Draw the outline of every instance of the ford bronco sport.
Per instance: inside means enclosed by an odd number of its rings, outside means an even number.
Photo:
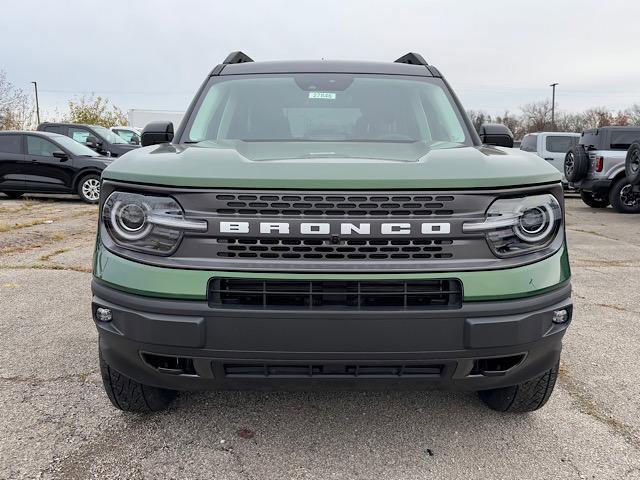
[[[506,129],[489,126],[482,130],[484,146],[442,74],[417,54],[408,54],[392,63],[317,61],[256,62],[236,51],[208,75],[175,134],[171,123],[157,122],[143,129],[142,147],[117,160],[104,171],[94,266],[92,314],[99,333],[99,361],[107,395],[115,407],[128,411],[154,411],[166,407],[178,390],[217,388],[442,388],[478,391],[487,406],[500,411],[528,412],[546,404],[556,381],[563,336],[571,320],[570,271],[565,239],[561,174],[547,162],[526,152],[498,146],[514,144]]]
[[[583,202],[592,208],[606,208],[609,204],[617,211],[621,213],[635,213],[640,212],[640,195],[632,190],[631,186],[625,175],[625,160],[628,151],[634,142],[640,140],[640,127],[607,126],[595,129],[585,130],[582,134],[578,143],[567,152],[565,159],[565,175],[571,186],[579,190]]]

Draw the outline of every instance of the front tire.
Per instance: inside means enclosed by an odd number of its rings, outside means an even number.
[[[582,191],[581,190],[580,195],[583,202],[590,207],[595,208],[606,208],[610,203],[609,199],[605,197],[595,196],[592,192]]]
[[[610,191],[609,198],[612,206],[618,213],[640,213],[640,193],[634,193],[631,184],[629,184],[626,178],[619,178],[613,185]]]
[[[534,411],[544,406],[550,397],[555,385],[557,378],[560,364],[556,364],[553,368],[532,379],[517,385],[478,392],[481,399],[488,407],[496,411],[503,412],[521,413]]]
[[[8,198],[12,199],[16,199],[20,198],[23,194],[23,192],[6,191],[8,192],[3,192]]]
[[[177,391],[163,389],[142,384],[126,376],[111,368],[106,362],[100,351],[99,356],[100,369],[104,387],[106,393],[113,406],[123,411],[139,413],[150,413],[160,411],[166,409],[176,397]]]
[[[100,196],[100,176],[95,174],[90,174],[81,178],[78,184],[77,192],[80,197],[84,202],[93,204],[98,203]]]

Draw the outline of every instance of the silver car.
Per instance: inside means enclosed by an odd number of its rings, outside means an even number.
[[[607,126],[594,129],[585,130],[581,135],[578,145],[574,147],[567,153],[565,161],[565,174],[569,184],[580,191],[583,201],[588,205],[595,208],[605,208],[610,204],[617,211],[623,213],[635,213],[640,212],[640,194],[633,192],[625,174],[625,159],[629,148],[632,143],[640,140],[640,127]]]

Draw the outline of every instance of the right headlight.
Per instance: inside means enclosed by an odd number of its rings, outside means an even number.
[[[102,213],[102,222],[110,238],[119,246],[128,249],[158,255],[169,255],[175,251],[185,231],[206,232],[208,223],[204,220],[193,220],[185,218],[183,210],[173,198],[160,196],[115,191],[108,197],[103,206]]]
[[[562,229],[562,211],[558,200],[551,194],[536,195],[516,198],[498,199],[493,202],[487,211],[485,220],[481,222],[471,222],[463,224],[463,232],[468,233],[484,233],[490,247],[495,255],[499,257],[509,257],[531,253],[545,248],[550,245]]]

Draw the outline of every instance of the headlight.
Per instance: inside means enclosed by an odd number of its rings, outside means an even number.
[[[480,232],[485,233],[489,245],[496,256],[501,257],[508,257],[530,253],[545,248],[557,237],[562,225],[562,211],[558,201],[551,193],[533,196],[507,199],[499,199],[493,202],[487,211],[485,222],[475,223],[465,223],[462,230],[466,233],[473,233]]]
[[[113,192],[104,203],[102,213],[102,221],[110,238],[118,245],[128,249],[161,255],[169,255],[176,249],[185,231],[203,232],[207,230],[207,222],[203,220],[189,220],[184,218],[184,212],[178,203],[171,197],[150,196],[125,192]]]

